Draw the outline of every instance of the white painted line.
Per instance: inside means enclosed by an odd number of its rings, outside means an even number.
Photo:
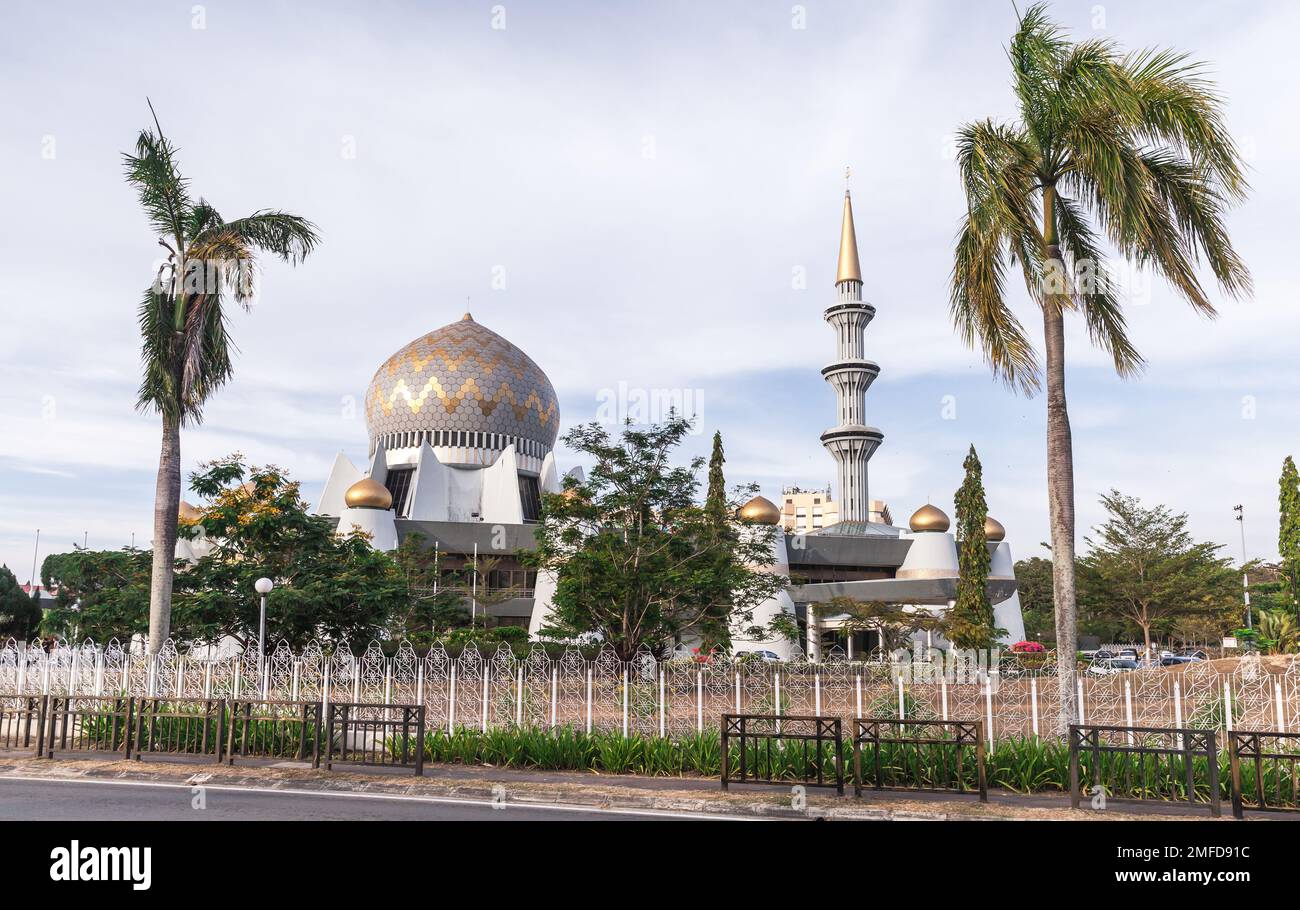
[[[690,812],[683,810],[665,810],[588,806],[552,803],[511,802],[495,803],[491,800],[451,797],[417,796],[347,791],[325,791],[267,787],[247,787],[201,783],[180,783],[148,781],[111,780],[95,778],[36,777],[13,775],[0,775],[0,783],[9,780],[37,783],[56,783],[87,784],[184,789],[200,786],[207,790],[252,793],[399,801],[455,805],[490,806],[512,809],[528,809],[585,813],[601,813],[718,821],[769,821],[765,818]]]

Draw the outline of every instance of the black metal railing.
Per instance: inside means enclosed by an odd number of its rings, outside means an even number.
[[[982,803],[988,800],[983,726],[981,721],[914,720],[883,718],[854,718],[853,767],[855,795],[861,797],[868,775],[870,786],[876,790],[894,790],[977,793]]]
[[[0,695],[0,750],[35,749],[37,757],[42,754],[48,696]]]
[[[43,742],[43,756],[52,758],[55,752],[69,752],[122,753],[123,758],[130,758],[132,751],[132,726],[134,714],[133,698],[123,696],[77,696],[49,695],[46,710],[46,727]]]
[[[721,719],[721,787],[726,791],[730,783],[801,784],[808,786],[834,788],[839,796],[844,794],[844,762],[841,718],[821,716],[738,715],[724,714]],[[731,751],[733,745],[738,745],[738,754],[733,758]]]
[[[1245,809],[1271,811],[1300,811],[1300,733],[1275,731],[1232,731],[1227,734],[1232,786],[1232,807],[1235,818],[1243,818]]]
[[[1183,801],[1193,805],[1207,805],[1215,818],[1221,814],[1221,801],[1216,730],[1202,729],[1069,725],[1069,773],[1072,808],[1079,808],[1082,797],[1082,781],[1087,779],[1091,796],[1096,799]]]
[[[223,736],[225,709],[225,699],[177,698],[155,698],[135,699],[136,714],[132,748],[134,756],[138,759],[145,755],[164,755],[211,756],[215,762],[221,762],[223,755]]]
[[[355,703],[331,703],[328,708],[325,745],[325,766],[328,771],[336,762],[389,767],[412,767],[416,776],[423,776],[425,709],[423,705],[394,705]]]
[[[227,703],[228,716],[225,751],[227,763],[233,764],[236,758],[277,758],[311,762],[313,768],[319,768],[322,730],[322,706],[320,702],[234,700]]]

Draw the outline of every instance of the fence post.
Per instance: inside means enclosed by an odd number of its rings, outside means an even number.
[[[697,733],[703,733],[703,686],[702,669],[697,669],[697,674],[696,687],[697,691],[696,696],[696,723]]]
[[[415,776],[423,776],[424,772],[423,764],[424,760],[425,728],[425,706],[419,703],[415,708],[417,715],[417,729],[415,763]]]
[[[416,694],[417,704],[425,704],[424,691],[423,667],[424,663],[423,659],[417,662],[417,690]]]
[[[1225,725],[1227,733],[1231,733],[1233,729],[1233,711],[1231,690],[1229,681],[1230,677],[1223,678],[1223,700],[1225,711]]]
[[[1125,708],[1127,725],[1130,729],[1127,735],[1128,745],[1134,745],[1134,737],[1131,729],[1134,725],[1133,720],[1133,710],[1131,684],[1129,679],[1125,677],[1124,682]]]
[[[721,718],[720,732],[721,754],[721,789],[725,791],[728,787],[730,775],[730,755],[728,731],[728,716],[724,713]]]
[[[1083,677],[1081,675],[1076,679],[1077,698],[1078,704],[1077,709],[1078,721],[1080,725],[1086,724],[1084,692],[1085,694]]]
[[[741,711],[741,676],[738,668],[735,672],[735,711],[738,715]]]
[[[625,738],[629,735],[629,687],[630,683],[628,667],[625,665],[623,671],[622,723],[622,731]]]
[[[988,803],[987,785],[985,740],[981,732],[977,721],[976,738],[976,750],[977,776],[980,802]]]
[[[855,708],[856,710],[855,717],[862,717],[862,687],[861,672],[859,671],[855,676]],[[853,736],[856,736],[856,728]]]
[[[1175,728],[1179,728],[1183,727],[1182,716],[1181,689],[1180,680],[1175,678],[1173,682],[1174,711],[1175,713],[1174,724]]]
[[[773,713],[779,717],[781,714],[781,700],[780,669],[773,669],[774,691],[774,709]],[[778,733],[780,730],[780,722],[778,719],[777,726]]]
[[[897,681],[897,698],[899,719],[902,720],[906,719],[905,708],[905,701],[904,686],[902,672],[900,671]]]
[[[1040,736],[1038,694],[1037,677],[1031,676],[1030,681],[1031,709],[1032,732],[1035,737]]]
[[[814,670],[814,676],[815,714],[821,716],[821,695],[820,674],[820,670]]]
[[[1212,730],[1206,731],[1208,761],[1207,759],[1212,817],[1221,817],[1221,797],[1220,790],[1216,731]],[[1187,757],[1189,768],[1192,764],[1190,753]],[[1229,729],[1228,736],[1233,735]],[[1194,792],[1191,797],[1194,799]]]
[[[586,678],[586,716],[585,721],[586,731],[589,735],[592,730],[593,683],[593,670],[588,664]]]
[[[1230,761],[1232,811],[1234,818],[1240,819],[1244,818],[1244,811],[1242,795],[1240,764],[1237,746],[1237,736],[1233,734],[1228,734],[1228,745]],[[1255,749],[1257,755],[1260,749]]]
[[[1275,703],[1276,729],[1281,732],[1287,732],[1287,727],[1281,683],[1275,681]]]
[[[658,675],[658,697],[659,719],[659,734],[661,738],[665,736],[666,730],[665,680],[662,665],[660,665]]]
[[[986,733],[988,742],[992,744],[992,740],[994,733],[993,717],[992,698],[992,680],[991,676],[986,674],[985,683],[985,699],[986,705],[987,727]]]
[[[553,728],[557,725],[558,703],[558,666],[552,666],[550,726]]]
[[[517,668],[516,681],[516,709],[515,713],[516,717],[515,721],[517,727],[522,727],[523,713],[523,683],[524,669],[522,664]]]
[[[490,664],[485,664],[482,680],[482,686],[481,699],[482,703],[481,716],[481,731],[486,734],[489,723],[488,717],[490,697]]]
[[[1068,729],[1069,747],[1069,780],[1071,809],[1080,809],[1080,773],[1079,764],[1080,728],[1076,725],[1071,724]]]
[[[447,731],[449,736],[454,732],[454,728],[456,708],[456,686],[457,682],[456,675],[456,663],[452,661],[449,674]]]

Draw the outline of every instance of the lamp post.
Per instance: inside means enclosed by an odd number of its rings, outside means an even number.
[[[1253,628],[1251,607],[1246,569],[1247,558],[1244,531],[1244,508],[1242,504],[1234,505],[1235,519],[1239,524],[1241,533],[1242,549],[1243,593],[1244,602],[1246,609],[1247,629]]]
[[[264,644],[266,621],[267,597],[274,587],[273,581],[265,576],[257,580],[254,586],[255,590],[260,596],[260,614],[258,648],[259,667],[264,657]]]

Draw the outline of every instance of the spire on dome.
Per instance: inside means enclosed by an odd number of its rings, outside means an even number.
[[[862,281],[850,194],[846,186],[836,284],[848,281]]]

